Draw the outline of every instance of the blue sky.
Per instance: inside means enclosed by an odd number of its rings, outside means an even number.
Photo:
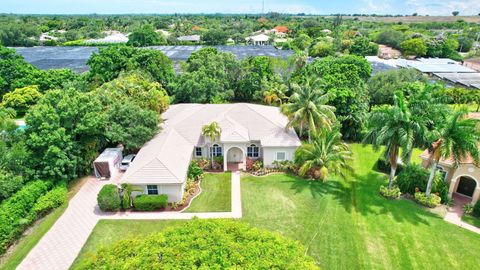
[[[1,0],[0,13],[68,14],[87,14],[91,13],[108,14],[141,13],[260,13],[262,9],[262,0],[170,0]],[[480,0],[376,0],[296,0],[265,0],[265,12],[272,11],[287,13],[325,14],[342,13],[411,14],[415,12],[420,14],[439,15],[450,15],[452,11],[457,10],[463,15],[477,15],[480,11]]]

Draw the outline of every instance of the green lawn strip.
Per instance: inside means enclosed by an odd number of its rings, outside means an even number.
[[[475,217],[470,215],[463,215],[461,220],[469,224],[477,227],[480,228],[480,218]]]
[[[381,152],[373,152],[372,148],[355,144],[351,146],[354,153],[354,162],[355,174],[345,181],[333,178],[324,183],[302,180],[292,176],[280,174],[263,177],[242,176],[242,192],[243,220],[254,226],[277,232],[285,236],[299,241],[307,248],[307,252],[324,269],[475,269],[480,263],[479,251],[480,237],[476,234],[446,222],[438,215],[431,213],[410,200],[388,200],[378,195],[379,186],[386,183],[387,179],[385,175],[373,171],[372,169]],[[143,223],[136,221],[103,221],[97,225],[77,260],[84,258],[86,251],[95,251],[99,245],[111,243],[116,239],[121,239],[131,232],[135,234],[145,234],[161,230],[172,223],[165,221],[152,221]]]
[[[80,253],[72,265],[70,269],[77,269],[82,261],[87,258],[100,248],[111,244],[119,240],[131,237],[139,237],[144,236],[161,231],[167,227],[171,226],[180,225],[183,223],[189,221],[181,220],[166,220],[162,221],[152,220],[100,220],[95,227],[84,246],[81,250]]]
[[[37,224],[28,235],[19,240],[18,244],[15,247],[13,252],[7,255],[9,257],[1,260],[2,264],[0,267],[0,269],[5,270],[14,270],[21,262],[27,255],[30,251],[40,240],[44,236],[57,220],[64,212],[69,204],[66,203],[61,206],[50,213],[41,220],[37,222]]]
[[[194,199],[189,207],[184,212],[227,212],[231,211],[231,173],[227,173],[217,174],[206,173],[201,181],[200,185],[202,189],[202,193]]]

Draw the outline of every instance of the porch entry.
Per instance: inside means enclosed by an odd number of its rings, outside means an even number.
[[[235,147],[231,147],[233,148],[228,149],[225,162],[226,164],[226,170],[228,170],[234,172],[239,170],[244,169],[244,159],[245,161],[244,153],[241,148]]]
[[[463,195],[470,197],[474,196],[473,195],[477,184],[475,180],[471,178],[466,176],[461,176],[463,177],[460,177],[458,185],[456,192]]]

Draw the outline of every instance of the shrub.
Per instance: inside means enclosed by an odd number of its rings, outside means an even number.
[[[392,187],[392,189],[390,190],[386,187],[382,185],[380,188],[380,194],[385,197],[388,198],[392,198],[396,199],[396,198],[400,197],[401,193],[400,189],[396,186]]]
[[[162,194],[164,195],[139,195],[135,198],[133,203],[134,207],[135,210],[142,211],[152,211],[157,209],[164,208],[167,206],[168,199],[168,195]]]
[[[99,249],[95,255],[88,258],[80,265],[80,269],[169,269],[297,269],[308,270],[319,269],[311,258],[305,254],[305,248],[295,241],[285,238],[279,234],[255,228],[241,222],[228,220],[203,220],[197,219],[180,226],[175,226],[168,228],[161,232],[147,236],[134,236],[111,245]]]
[[[474,206],[472,213],[475,216],[480,217],[480,201],[479,202],[478,200]]]
[[[36,202],[42,195],[46,193],[51,186],[50,182],[43,181],[37,180],[39,181],[30,182],[8,199],[3,202],[0,206],[0,254],[3,254],[11,243],[24,231],[25,227],[35,219],[35,215],[32,209]]]
[[[375,167],[377,171],[387,174],[390,174],[390,171],[391,169],[389,161],[387,161],[384,157],[380,157],[377,161]],[[397,167],[396,173],[397,175],[401,173],[404,167],[402,164],[398,164]]]
[[[296,174],[298,168],[296,164],[293,161],[289,160],[286,160],[282,161],[275,161],[273,162],[273,166],[279,170],[285,172],[292,173]]]
[[[254,161],[254,162],[252,167],[254,171],[257,171],[263,168],[263,162],[261,160],[258,160]]]
[[[99,206],[102,211],[116,211],[120,209],[121,205],[121,201],[119,192],[117,186],[112,184],[108,184],[104,186],[103,186],[97,196],[97,202]]]
[[[189,179],[196,180],[200,179],[203,175],[203,169],[195,162],[191,162],[188,169],[187,176]]]
[[[205,158],[201,157],[203,158],[197,158],[192,161],[193,162],[197,164],[199,168],[200,167],[203,170],[209,169],[210,165],[211,165],[211,161],[209,159]]]
[[[415,164],[411,164],[403,168],[396,178],[396,183],[400,189],[402,193],[414,194],[418,191],[425,192],[430,172],[419,165]],[[437,193],[441,198],[443,203],[448,202],[448,187],[446,183],[441,178],[440,174],[437,174],[434,180],[432,187],[432,193]]]
[[[22,177],[3,170],[0,170],[0,202],[8,198],[16,192],[21,189],[24,183],[24,181]]]
[[[428,207],[433,208],[441,204],[441,198],[435,194],[430,194],[430,196],[428,197],[422,192],[416,192],[415,195],[415,200],[421,204]]]
[[[466,204],[463,206],[463,210],[465,214],[472,214],[474,209],[474,206],[473,205],[469,203],[470,204]]]
[[[67,195],[68,191],[65,185],[59,185],[48,192],[44,195],[38,199],[33,208],[33,210],[38,218],[43,216],[52,210],[58,207],[67,201]]]

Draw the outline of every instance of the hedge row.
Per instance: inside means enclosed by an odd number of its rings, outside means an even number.
[[[135,210],[144,211],[152,211],[158,209],[165,208],[167,205],[168,200],[168,196],[164,194],[165,195],[138,195],[134,200],[133,205],[134,203],[134,208]]]
[[[54,188],[41,197],[40,197],[33,208],[33,210],[37,217],[42,217],[44,216],[54,209],[60,206],[67,201],[68,190],[65,185],[61,185]]]
[[[52,186],[51,182],[41,181],[39,180],[28,183],[11,197],[0,204],[0,254],[4,253],[12,242],[19,237],[27,226],[36,219],[36,214],[34,210],[36,203]]]

